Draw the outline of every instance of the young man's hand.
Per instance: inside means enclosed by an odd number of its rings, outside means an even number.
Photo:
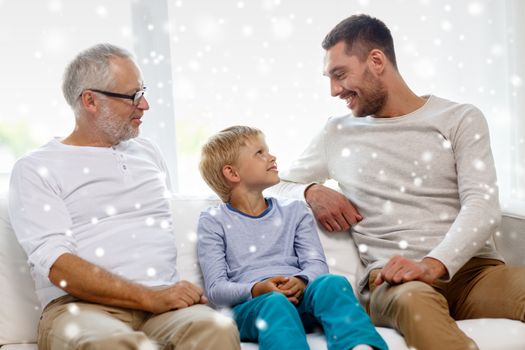
[[[394,285],[416,280],[421,281],[430,285],[443,276],[447,274],[447,269],[439,260],[428,257],[425,258],[421,261],[415,261],[399,256],[393,256],[388,262],[377,276],[374,282],[376,286],[377,286],[384,282]]]
[[[290,277],[287,283],[282,284],[278,287],[284,294],[288,296],[288,300],[294,304],[298,304],[303,294],[306,287],[305,282],[301,278],[295,277]]]
[[[311,208],[315,217],[324,228],[330,232],[339,231],[345,231],[357,223],[362,220],[362,216],[349,200],[342,194],[334,190],[319,184],[314,184],[307,188],[305,192],[305,200]]]
[[[275,276],[262,281],[255,284],[252,288],[251,293],[253,297],[257,297],[257,296],[272,292],[279,292],[288,296],[285,292],[278,287],[288,282],[290,278],[283,276]]]

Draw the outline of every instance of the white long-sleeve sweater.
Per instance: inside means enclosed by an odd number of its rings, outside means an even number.
[[[274,194],[302,198],[306,185],[313,182],[322,183],[329,178],[337,181],[343,193],[355,204],[364,219],[352,228],[352,234],[366,268],[366,274],[360,280],[360,290],[365,289],[369,270],[382,267],[394,254],[417,260],[427,257],[438,259],[445,265],[450,279],[472,256],[501,259],[494,246],[492,236],[499,226],[501,216],[499,207],[497,183],[487,124],[480,110],[471,105],[455,103],[435,96],[426,96],[427,102],[419,109],[402,117],[386,118],[369,117],[357,118],[350,115],[329,119],[323,129],[289,170],[282,173],[283,182],[273,189]]]

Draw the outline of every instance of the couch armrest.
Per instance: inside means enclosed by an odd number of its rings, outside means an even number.
[[[505,259],[507,264],[513,266],[519,265],[521,266],[525,266],[525,220],[523,219],[507,216],[503,216],[500,231],[495,234],[494,238],[498,251],[502,254]]]

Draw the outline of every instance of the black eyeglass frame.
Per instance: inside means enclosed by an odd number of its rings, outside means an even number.
[[[95,89],[85,89],[95,92],[103,94],[107,96],[119,98],[128,99],[133,101],[133,105],[136,106],[140,103],[141,98],[143,97],[145,93],[147,88],[143,87],[142,89],[131,95],[129,95],[118,93],[101,90]]]

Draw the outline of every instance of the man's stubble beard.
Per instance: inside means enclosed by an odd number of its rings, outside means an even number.
[[[361,89],[360,102],[361,108],[354,113],[353,112],[354,116],[359,117],[365,117],[371,115],[377,115],[378,112],[382,110],[386,102],[387,96],[386,90],[383,83],[379,79],[374,77],[371,73],[368,67],[364,72],[363,79],[364,85]]]

